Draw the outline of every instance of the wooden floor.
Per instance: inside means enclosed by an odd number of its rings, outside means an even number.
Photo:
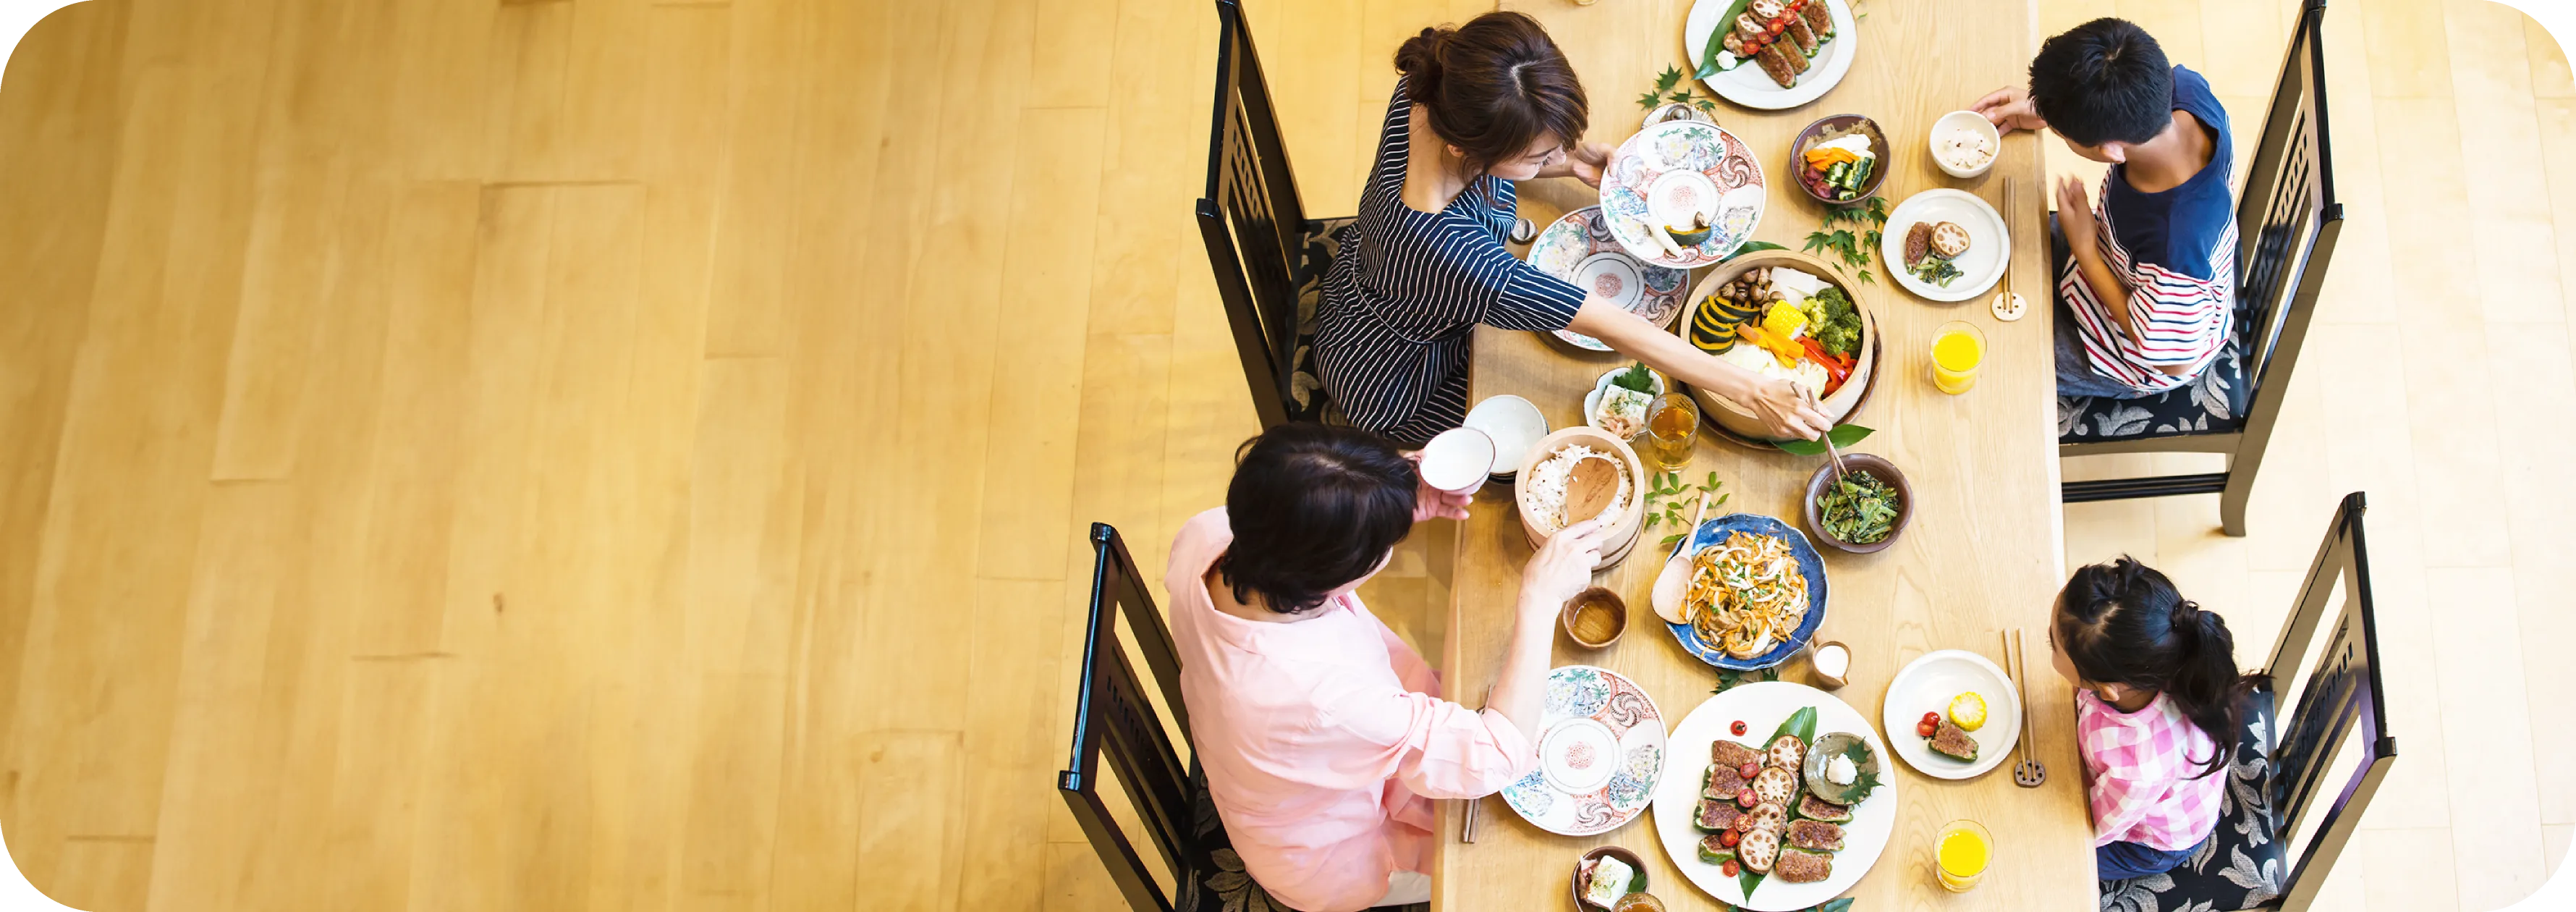
[[[1118,903],[1049,783],[1063,760],[1088,521],[1116,523],[1142,565],[1157,568],[1181,519],[1217,502],[1252,415],[1190,217],[1205,169],[1215,18],[1196,0],[573,2],[91,0],[47,18],[10,58],[0,113],[0,816],[10,856],[42,890],[86,910],[1110,909]],[[2329,20],[2337,184],[2352,217],[2243,540],[2217,537],[2214,497],[2069,508],[2069,560],[2132,553],[2170,570],[2259,654],[2340,493],[2366,489],[2399,761],[2335,883],[2343,908],[2489,910],[2530,892],[2567,849],[2576,814],[2576,729],[2570,729],[2576,506],[2576,390],[2565,288],[2576,279],[2576,86],[2556,45],[2512,10],[2472,0],[2339,0]],[[1348,213],[1402,36],[1484,8],[1467,0],[1262,0],[1253,11],[1310,211]],[[2277,0],[2044,0],[2043,33],[2104,13],[2140,20],[2243,114],[2269,90],[2291,5]],[[1442,635],[1446,530],[1407,545],[1372,602],[1420,642]],[[2070,478],[2189,461],[2138,458],[2068,466]]]

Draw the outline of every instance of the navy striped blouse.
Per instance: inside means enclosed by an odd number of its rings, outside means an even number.
[[[1415,444],[1464,421],[1473,326],[1480,323],[1513,330],[1545,331],[1568,327],[1586,296],[1581,289],[1512,257],[1502,242],[1515,220],[1516,198],[1512,183],[1486,174],[1474,181],[1437,215],[1408,208],[1401,198],[1408,156],[1410,102],[1399,78],[1355,222],[1341,230],[1339,252],[1322,287],[1314,345],[1320,381],[1353,425]]]

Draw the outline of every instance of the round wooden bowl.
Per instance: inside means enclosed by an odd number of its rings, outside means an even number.
[[[1592,907],[1585,905],[1582,899],[1585,868],[1593,859],[1604,856],[1615,857],[1632,868],[1636,873],[1636,882],[1631,883],[1640,893],[1648,888],[1644,882],[1649,880],[1646,867],[1639,856],[1631,850],[1613,845],[1605,845],[1586,851],[1579,859],[1570,877],[1570,896],[1574,902],[1574,907],[1582,912],[1599,912]]]
[[[1808,125],[1793,142],[1788,162],[1791,180],[1813,199],[1830,206],[1842,206],[1861,202],[1876,194],[1884,181],[1892,158],[1887,140],[1875,122],[1861,114],[1842,114],[1822,118]],[[1847,200],[1830,199],[1818,193],[1805,180],[1804,153],[1812,146],[1854,133],[1866,136],[1870,150],[1876,155],[1872,172],[1857,196]]]
[[[1688,343],[1691,324],[1717,289],[1755,268],[1789,266],[1819,277],[1848,295],[1863,319],[1862,339],[1852,377],[1818,404],[1829,419],[1840,424],[1856,411],[1877,379],[1878,328],[1869,304],[1822,259],[1789,250],[1767,250],[1744,254],[1710,269],[1693,290],[1675,331]],[[1700,404],[1705,419],[1734,438],[1764,443],[1776,439],[1752,412],[1708,390],[1692,386],[1691,393]]]
[[[1628,611],[1623,599],[1610,589],[1598,585],[1585,590],[1566,603],[1561,610],[1560,623],[1569,640],[1579,646],[1589,649],[1605,648],[1618,640],[1624,632],[1627,622]],[[1606,610],[1612,619],[1612,626],[1608,635],[1598,641],[1586,640],[1577,629],[1576,620],[1581,607],[1596,603]]]
[[[1841,460],[1846,471],[1868,474],[1880,480],[1895,492],[1898,502],[1898,514],[1888,536],[1875,543],[1857,544],[1841,541],[1826,531],[1817,500],[1836,477],[1835,466],[1829,457],[1809,479],[1803,496],[1802,513],[1806,528],[1820,544],[1850,553],[1872,553],[1886,549],[1899,537],[1910,521],[1913,505],[1910,486],[1900,471],[1889,461],[1876,455],[1861,453],[1845,453]]]
[[[1627,443],[1596,428],[1580,425],[1552,432],[1530,447],[1515,475],[1514,492],[1518,516],[1527,538],[1533,548],[1543,547],[1553,533],[1542,533],[1533,518],[1537,513],[1530,499],[1529,482],[1536,466],[1570,444],[1580,443],[1595,450],[1611,453],[1624,464],[1628,473],[1630,496],[1602,544],[1602,557],[1593,569],[1597,572],[1614,566],[1627,555],[1642,529],[1644,492],[1649,481],[1641,460]]]

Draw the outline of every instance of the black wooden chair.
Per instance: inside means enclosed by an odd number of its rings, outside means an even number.
[[[2217,832],[2181,866],[2164,874],[2099,883],[2099,908],[2104,912],[2222,911],[2259,909],[2304,912],[2311,906],[2398,753],[2387,727],[2363,524],[2365,496],[2355,492],[2344,499],[2266,666],[2277,686],[2305,682],[2275,748],[2274,693],[2268,688],[2254,694],[2228,770],[2217,774],[2229,777]],[[2330,631],[2313,663],[2305,662],[2319,630]]]
[[[1321,281],[1338,249],[1333,233],[1351,219],[1316,220],[1307,218],[1289,163],[1262,67],[1237,0],[1218,0],[1216,6],[1221,28],[1209,167],[1205,196],[1196,202],[1196,212],[1261,424],[1265,428],[1293,420],[1320,420],[1327,406],[1313,367],[1310,340]]]
[[[2244,536],[2246,510],[2255,477],[2289,391],[2291,374],[2305,339],[2344,215],[2333,191],[2321,25],[2325,0],[2307,0],[2286,57],[2236,214],[2239,235],[2236,334],[2205,374],[2179,389],[2139,399],[2061,397],[2058,404],[2061,457],[2146,452],[2211,452],[2229,455],[2226,472],[2065,482],[2061,491],[2067,503],[2192,494],[2220,493],[2221,526],[2227,535]]]

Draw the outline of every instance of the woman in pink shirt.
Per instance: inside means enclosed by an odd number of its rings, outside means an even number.
[[[1173,544],[1166,580],[1195,748],[1219,815],[1248,873],[1277,899],[1305,912],[1340,912],[1427,899],[1433,798],[1475,798],[1494,793],[1536,767],[1533,743],[1556,616],[1562,604],[1588,585],[1602,535],[1594,524],[1571,525],[1527,564],[1506,655],[1482,711],[1442,699],[1438,674],[1359,602],[1353,591],[1380,569],[1414,524],[1435,517],[1464,518],[1467,498],[1422,487],[1413,461],[1380,438],[1357,430],[1299,423],[1275,427],[1244,446],[1224,506],[1188,520]]]
[[[2079,748],[2095,830],[2098,877],[2109,881],[2166,872],[2183,863],[2215,831],[2228,778],[2224,774],[2242,715],[2243,699],[2263,678],[2239,673],[2224,619],[2182,597],[2167,576],[2124,556],[2114,562],[2080,567],[2060,594],[2049,632],[2054,669],[2077,686]]]

